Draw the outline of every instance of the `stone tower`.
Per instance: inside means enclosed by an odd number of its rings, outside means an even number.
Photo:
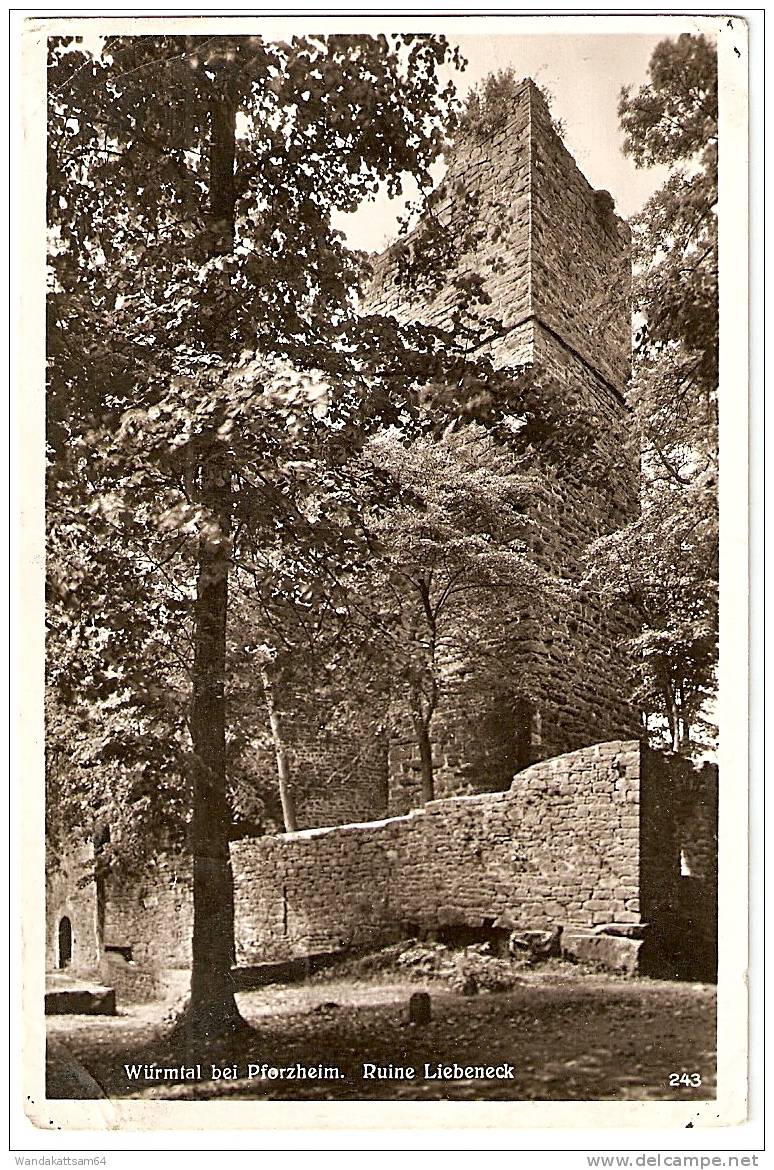
[[[480,311],[500,324],[488,349],[497,367],[527,366],[535,382],[593,423],[593,451],[557,464],[535,459],[549,491],[539,508],[531,555],[548,573],[574,583],[580,581],[582,552],[595,537],[621,526],[636,511],[638,468],[622,456],[621,437],[626,425],[625,389],[631,366],[630,230],[615,213],[609,193],[592,189],[556,132],[542,94],[530,79],[519,85],[513,108],[498,129],[481,136],[470,135],[458,144],[435,203],[434,217],[452,240],[470,242],[468,250],[458,247],[442,281],[409,293],[401,280],[397,245],[377,259],[367,309],[441,328],[448,327],[458,294],[454,278],[479,273],[489,300]],[[578,593],[553,607],[540,631],[527,615],[510,634],[512,654],[533,682],[528,701],[505,689],[486,690],[474,676],[449,688],[434,722],[435,781],[437,796],[506,789],[517,771],[535,761],[600,742],[639,735],[638,719],[626,700],[631,680],[623,641],[634,632],[631,618],[603,612],[593,597]],[[393,732],[389,743],[358,726],[354,715],[347,727],[314,726],[288,712],[289,750],[299,828],[348,823],[402,813],[421,804],[419,755],[412,735]],[[277,772],[273,751],[269,747],[255,763],[271,785]]]
[[[512,112],[499,128],[485,136],[469,136],[458,145],[434,207],[434,217],[452,239],[466,241],[453,259],[446,281],[407,296],[393,248],[378,259],[370,306],[402,320],[447,328],[455,305],[455,278],[470,272],[480,273],[489,301],[480,311],[500,324],[488,349],[497,366],[528,365],[535,379],[592,422],[592,450],[557,467],[536,459],[550,490],[536,517],[539,526],[531,554],[548,572],[573,582],[580,581],[582,552],[595,537],[619,527],[637,511],[637,468],[622,452],[621,440],[626,424],[625,389],[631,367],[630,230],[616,214],[610,194],[592,189],[556,132],[542,94],[529,78],[520,84]],[[531,762],[598,742],[638,735],[637,719],[627,700],[630,682],[623,640],[634,631],[630,617],[604,613],[592,597],[580,593],[556,606],[540,634],[526,622],[518,635],[524,670],[538,678],[528,703],[511,704],[503,695],[479,696],[475,711],[462,699],[439,713],[435,767],[437,795],[507,788],[515,771]],[[396,814],[418,805],[418,756],[408,736],[390,745],[389,811]]]

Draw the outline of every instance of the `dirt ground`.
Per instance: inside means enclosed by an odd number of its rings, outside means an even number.
[[[715,990],[713,986],[593,974],[558,963],[526,973],[514,990],[465,997],[434,984],[384,977],[334,977],[291,985],[275,985],[238,995],[239,1009],[255,1031],[235,1049],[182,1055],[169,1049],[168,1005],[157,1003],[122,1007],[116,1017],[49,1016],[48,1098],[128,1097],[166,1099],[224,1099],[425,1100],[711,1100],[715,1094]],[[408,999],[413,992],[424,989],[431,994],[432,1020],[423,1026],[408,1023]],[[141,1067],[138,1080],[129,1078],[125,1065],[155,1065],[164,1077]],[[388,1068],[389,1079],[363,1076],[366,1065]],[[669,1085],[672,1073],[698,1083]],[[192,1079],[170,1080],[184,1066]],[[450,1070],[450,1080],[436,1074],[438,1064]],[[235,1067],[235,1076],[225,1077],[223,1070]],[[213,1066],[223,1074],[213,1080]]]

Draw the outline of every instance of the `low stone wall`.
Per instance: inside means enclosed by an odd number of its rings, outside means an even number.
[[[534,764],[518,774],[507,791],[444,798],[408,815],[387,820],[234,842],[231,847],[234,877],[236,957],[240,967],[299,959],[345,949],[375,947],[416,930],[462,927],[546,928],[561,924],[584,945],[569,952],[593,960],[615,944],[592,935],[599,928],[617,922],[616,932],[647,936],[650,957],[637,955],[638,970],[713,978],[717,943],[717,768],[706,765],[698,769],[671,753],[650,752],[633,740],[604,743]],[[83,882],[88,847],[78,845],[47,874],[49,967],[57,967],[57,924],[65,913],[73,924],[73,973],[96,972],[127,1001],[164,994],[169,971],[179,974],[189,968],[192,910],[189,865],[184,858],[160,857],[135,876],[107,881],[101,939],[94,884]]]
[[[190,986],[190,959],[188,965],[177,967],[154,962],[138,963],[134,960],[128,960],[122,955],[108,951],[103,956],[98,969],[100,981],[105,985],[115,989],[119,1003],[135,1003],[178,998],[186,993]]]
[[[137,971],[171,967],[189,967],[193,917],[190,865],[185,858],[162,855],[133,880],[126,876],[109,880],[105,895],[104,947],[123,949]]]
[[[588,927],[611,921],[639,923],[640,819],[640,744],[636,741],[613,741],[538,763],[519,773],[508,791],[434,801],[405,817],[233,843],[237,964],[248,965],[323,951],[380,944],[413,927],[428,928],[451,925],[548,927],[558,922]]]

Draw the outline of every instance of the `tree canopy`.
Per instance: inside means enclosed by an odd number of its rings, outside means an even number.
[[[717,471],[718,291],[717,192],[718,124],[716,48],[704,37],[686,34],[658,45],[651,56],[649,82],[636,92],[622,91],[619,110],[627,150],[641,167],[665,162],[674,168],[664,185],[653,195],[633,224],[635,313],[639,322],[630,400],[644,474],[641,514],[637,520],[593,546],[589,581],[606,599],[625,598],[633,604],[643,625],[635,646],[639,665],[636,696],[646,715],[666,724],[671,746],[688,753],[707,742],[706,707],[714,692],[717,651]]]
[[[79,653],[111,644],[120,666],[96,670],[97,686],[70,656],[52,673],[61,697],[77,681],[80,701],[107,703],[98,687],[113,681],[115,694],[133,690],[126,661],[143,640],[130,618],[132,602],[144,614],[148,598],[175,596],[183,612],[150,606],[144,644],[161,641],[167,666],[173,654],[168,629],[190,631],[183,670],[190,678],[188,702],[177,718],[192,809],[188,832],[193,857],[194,913],[192,996],[187,1026],[206,1036],[239,1025],[230,971],[232,948],[226,698],[231,563],[265,539],[321,548],[341,536],[341,520],[299,507],[315,462],[335,474],[372,428],[410,408],[417,378],[400,363],[401,345],[384,346],[390,328],[362,327],[356,297],[366,268],[330,224],[333,210],[351,210],[383,182],[396,195],[406,173],[425,183],[429,165],[442,147],[451,89],[439,81],[438,66],[461,62],[442,36],[296,37],[289,43],[269,44],[259,37],[112,37],[94,57],[72,41],[54,40],[50,52],[48,195],[51,271],[48,338],[50,576],[54,620],[78,629]],[[106,563],[101,577],[82,555],[96,543]],[[127,587],[126,602],[112,596],[120,584]]]
[[[372,539],[375,562],[369,575],[372,636],[386,671],[393,703],[410,718],[419,751],[423,800],[431,800],[435,796],[432,722],[456,668],[474,672],[480,685],[495,669],[501,682],[512,664],[506,633],[510,618],[527,608],[537,617],[551,582],[528,555],[526,539],[536,525],[530,514],[541,494],[541,482],[506,446],[496,443],[484,427],[471,425],[436,436],[426,435],[407,443],[396,430],[382,432],[372,439],[362,454],[372,482],[386,476],[392,487],[392,499],[381,499],[365,511],[365,523]],[[527,683],[520,675],[513,679],[514,689]]]

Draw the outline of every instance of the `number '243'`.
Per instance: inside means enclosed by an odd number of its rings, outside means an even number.
[[[684,1087],[699,1087],[702,1083],[701,1075],[697,1072],[681,1072],[683,1073],[674,1072],[669,1075],[669,1085],[672,1087],[686,1086]]]

